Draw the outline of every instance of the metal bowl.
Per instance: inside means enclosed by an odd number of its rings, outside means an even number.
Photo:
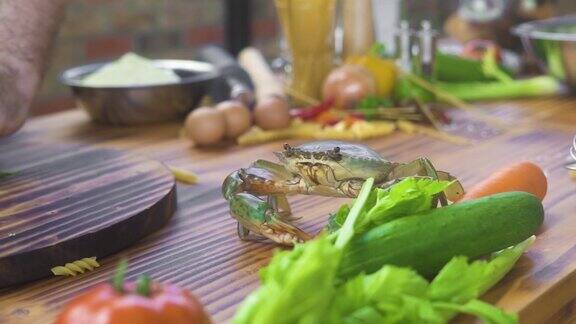
[[[97,63],[71,68],[63,72],[60,77],[61,82],[71,87],[72,91],[78,102],[89,114],[94,121],[114,125],[132,125],[166,121],[182,118],[189,112],[196,107],[207,90],[210,83],[217,77],[217,73],[211,64],[196,61],[180,60],[153,60],[154,65],[160,68],[173,70],[180,78],[180,82],[132,86],[120,86],[100,87],[83,85],[82,79],[108,63]]]
[[[519,25],[512,29],[512,33],[520,37],[524,47],[528,54],[534,57],[543,70],[567,84],[576,93],[576,16],[567,16],[550,19],[530,22]]]

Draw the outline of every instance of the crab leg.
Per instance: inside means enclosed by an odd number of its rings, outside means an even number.
[[[439,179],[452,182],[452,184],[444,191],[449,200],[453,202],[457,201],[463,197],[465,191],[461,183],[457,180],[458,179],[447,172],[443,171],[436,171]]]
[[[259,240],[261,236],[283,245],[292,245],[303,242],[312,238],[308,234],[296,227],[283,221],[279,216],[277,212],[270,208],[267,202],[262,199],[247,193],[238,193],[231,197],[230,202],[230,208],[232,216],[238,221],[238,233],[241,239],[246,240]],[[255,237],[250,237],[250,232],[254,233]]]
[[[265,170],[269,171],[273,179],[267,179],[270,181],[285,181],[289,179],[293,179],[294,175],[283,167],[283,166],[269,161],[263,160],[258,160],[252,164],[251,168],[256,168],[261,170]],[[290,188],[287,186],[283,189],[287,192],[280,194],[269,194],[267,200],[271,207],[275,210],[280,212],[281,217],[287,220],[295,220],[299,218],[290,217],[292,213],[291,208],[285,195],[295,188]]]
[[[291,211],[286,198],[286,194],[299,192],[300,188],[299,182],[293,179],[293,175],[287,171],[282,173],[281,166],[268,162],[254,165],[247,169],[241,169],[234,172],[225,179],[223,186],[223,195],[230,205],[231,216],[238,221],[238,234],[242,240],[260,240],[266,238],[283,245],[290,245],[307,240],[310,236],[298,228],[288,223],[291,219],[287,217]],[[266,199],[258,198],[265,195]]]
[[[288,221],[292,221],[300,219],[300,217],[296,217],[292,216],[291,208],[287,199],[286,195],[267,195],[267,201],[273,210],[277,211],[281,218]]]

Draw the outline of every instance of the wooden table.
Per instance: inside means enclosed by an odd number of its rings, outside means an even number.
[[[27,139],[50,142],[70,141],[126,150],[162,161],[169,165],[187,168],[200,174],[200,185],[178,185],[178,211],[169,224],[141,242],[119,254],[100,260],[103,266],[95,271],[73,278],[52,278],[0,291],[0,322],[44,323],[52,320],[63,304],[86,288],[109,279],[120,257],[128,257],[130,261],[129,279],[145,272],[157,280],[174,283],[189,289],[199,296],[217,323],[230,320],[242,299],[258,285],[257,270],[268,261],[274,246],[269,244],[242,242],[236,237],[236,226],[228,214],[228,207],[220,192],[221,182],[228,173],[243,166],[258,158],[273,159],[272,151],[280,149],[282,143],[273,143],[246,148],[238,147],[204,150],[192,149],[187,142],[178,138],[179,123],[131,128],[111,128],[91,124],[83,112],[73,111],[30,120],[24,129],[8,141]],[[576,132],[576,99],[541,99],[483,105],[486,110],[517,125],[507,132],[469,146],[458,146],[423,136],[398,133],[367,143],[391,159],[397,161],[407,161],[419,156],[429,156],[438,168],[449,171],[459,177],[465,186],[474,184],[495,170],[514,161],[531,160],[542,166],[549,178],[549,193],[545,201],[547,222],[534,245],[506,278],[486,295],[486,299],[510,311],[519,312],[522,323],[566,323],[576,321],[576,181],[571,180],[564,166],[572,137]],[[319,230],[325,222],[327,213],[336,209],[342,201],[323,197],[298,196],[292,199],[295,212],[306,217],[300,223],[303,229],[311,232]]]

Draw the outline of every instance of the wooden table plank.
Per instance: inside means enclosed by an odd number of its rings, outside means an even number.
[[[273,159],[272,151],[280,149],[281,143],[272,143],[246,148],[234,147],[206,150],[192,149],[187,142],[178,138],[179,123],[127,128],[112,128],[91,124],[82,112],[68,112],[31,120],[17,136],[39,138],[48,142],[69,141],[127,150],[159,160],[167,164],[190,169],[200,174],[200,184],[193,186],[178,185],[178,212],[166,227],[120,254],[102,260],[103,266],[94,272],[74,278],[54,278],[0,291],[0,320],[21,321],[27,323],[44,322],[53,318],[63,303],[91,285],[108,279],[121,255],[129,257],[131,262],[129,278],[145,272],[154,278],[183,286],[198,295],[217,322],[225,322],[232,317],[238,303],[258,285],[257,271],[270,257],[274,245],[242,242],[236,238],[234,221],[228,215],[228,206],[220,194],[221,182],[229,172],[247,165],[257,158]],[[576,182],[572,181],[563,167],[572,137],[576,132],[576,100],[565,98],[547,98],[480,105],[487,111],[510,122],[514,126],[508,131],[470,146],[458,146],[423,136],[398,133],[367,143],[390,159],[401,162],[424,156],[430,157],[438,168],[447,170],[459,177],[466,187],[472,185],[500,167],[516,161],[531,160],[542,166],[549,177],[549,193],[545,201],[547,221],[535,244],[510,274],[485,297],[510,311],[518,311],[523,323],[541,323],[552,317],[557,324],[574,318],[571,301],[576,297],[576,202]],[[305,216],[300,223],[305,230],[312,232],[319,230],[325,223],[327,213],[337,208],[343,200],[317,197],[298,196],[291,199],[296,213]]]

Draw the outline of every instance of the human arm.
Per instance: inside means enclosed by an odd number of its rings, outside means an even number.
[[[69,0],[0,0],[0,137],[13,133],[23,125],[35,95],[45,72],[49,53],[59,25],[63,18],[65,6]]]

